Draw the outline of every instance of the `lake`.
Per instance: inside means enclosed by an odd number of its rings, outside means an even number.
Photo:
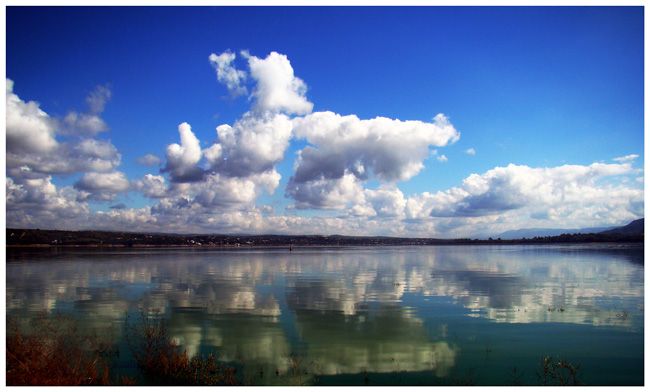
[[[83,326],[110,337],[119,350],[114,372],[137,376],[137,369],[124,338],[124,321],[142,312],[163,317],[174,340],[191,355],[215,352],[219,360],[236,367],[238,376],[247,384],[362,385],[533,385],[541,383],[540,366],[543,356],[563,359],[579,367],[579,380],[588,385],[643,385],[644,346],[644,273],[642,245],[599,245],[380,247],[265,249],[23,249],[7,248],[6,301],[8,318],[25,320],[44,313],[71,315]]]

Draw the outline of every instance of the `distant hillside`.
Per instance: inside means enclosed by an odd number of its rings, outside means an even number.
[[[496,237],[506,240],[541,237],[553,237],[560,236],[564,234],[594,234],[598,233],[607,235],[628,236],[644,236],[644,219],[642,218],[632,222],[627,225],[619,227],[595,227],[575,229],[536,228],[512,230],[504,232]]]
[[[556,236],[563,234],[572,234],[581,233],[586,234],[599,233],[607,230],[616,229],[613,227],[590,227],[592,228],[566,229],[540,228],[536,228],[512,230],[507,231],[502,233],[497,236],[503,239],[515,239],[541,237]]]
[[[630,222],[628,225],[603,231],[602,230],[601,234],[626,235],[628,236],[635,235],[644,235],[644,218]]]

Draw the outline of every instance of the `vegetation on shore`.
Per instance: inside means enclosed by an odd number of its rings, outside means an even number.
[[[203,356],[198,355],[191,358],[171,338],[162,319],[142,316],[132,323],[126,323],[128,345],[140,371],[145,378],[139,382],[134,378],[111,374],[111,363],[119,354],[112,342],[104,341],[95,334],[82,331],[74,318],[58,315],[50,316],[44,314],[34,319],[27,327],[12,319],[8,321],[7,336],[7,386],[86,386],[133,385],[140,383],[147,385],[238,385],[234,368],[228,367],[218,362],[214,354]]]
[[[135,321],[126,321],[126,339],[138,366],[150,385],[238,385],[235,368],[225,366],[217,361],[215,354],[211,352],[208,356],[196,355],[192,358],[174,342],[168,333],[164,320],[159,317],[149,317],[141,314]]]
[[[7,361],[6,372],[6,381],[8,386],[19,385],[49,386],[62,385],[110,385],[109,361],[112,354],[110,345],[93,335],[82,334],[74,320],[59,315],[51,317],[43,314],[31,321],[30,325],[21,325],[15,320],[7,320],[6,357]]]

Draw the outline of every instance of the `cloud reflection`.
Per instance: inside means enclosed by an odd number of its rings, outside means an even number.
[[[289,373],[298,355],[320,375],[369,372],[430,371],[438,377],[447,376],[462,352],[447,340],[449,324],[423,305],[432,298],[448,298],[469,316],[507,323],[569,323],[640,330],[643,326],[643,265],[628,261],[638,259],[638,251],[584,252],[571,248],[509,247],[426,247],[420,248],[370,248],[339,250],[251,251],[116,251],[92,254],[71,252],[22,255],[16,250],[8,250],[6,303],[8,315],[58,311],[75,313],[91,327],[111,325],[117,340],[121,338],[121,326],[128,311],[142,310],[163,315],[169,322],[171,335],[192,355],[207,349],[216,349],[221,360],[246,363],[245,376],[270,385]]]

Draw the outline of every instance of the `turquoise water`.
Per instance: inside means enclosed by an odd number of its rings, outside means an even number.
[[[47,250],[7,250],[7,316],[26,319],[45,312],[69,314],[113,340],[121,348],[115,371],[129,375],[137,371],[123,339],[126,315],[139,313],[160,314],[167,322],[171,336],[191,354],[215,352],[220,360],[238,367],[238,374],[246,384],[415,385],[489,385],[540,384],[540,359],[547,354],[579,366],[579,380],[588,385],[643,385],[644,273],[642,247],[614,245],[535,246],[350,247],[344,248],[265,249],[209,250],[199,249]]]

